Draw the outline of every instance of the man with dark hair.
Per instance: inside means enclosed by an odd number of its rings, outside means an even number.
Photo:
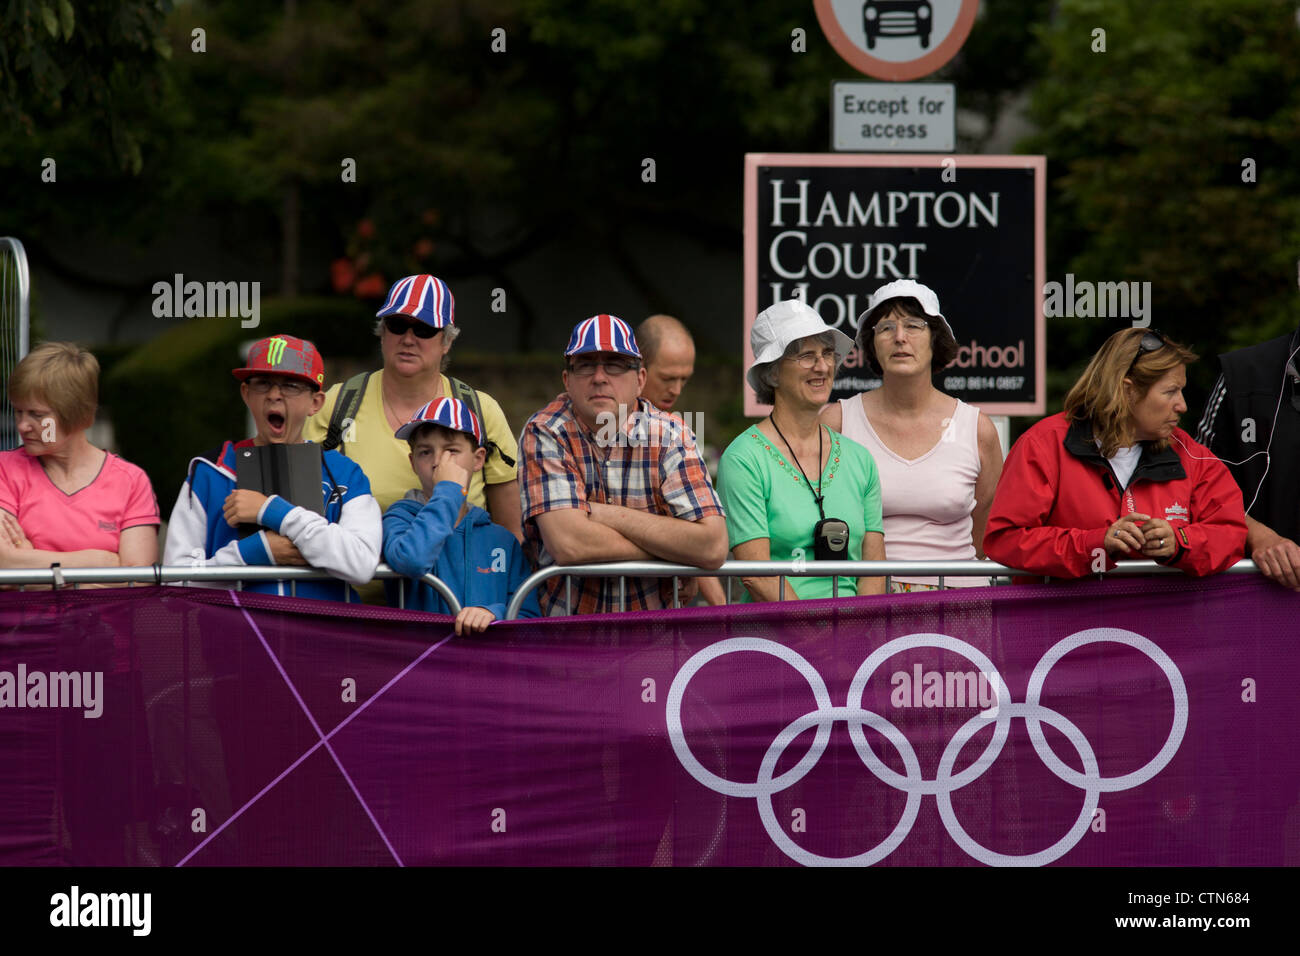
[[[1300,493],[1300,373],[1296,359],[1300,348],[1300,327],[1275,339],[1220,355],[1222,372],[1207,402],[1196,437],[1227,465],[1243,494],[1247,513],[1247,554],[1269,579],[1300,592]]]
[[[635,335],[644,356],[646,379],[640,395],[664,412],[671,412],[684,387],[694,372],[695,349],[692,337],[684,324],[672,316],[657,314],[649,317],[638,326]]]

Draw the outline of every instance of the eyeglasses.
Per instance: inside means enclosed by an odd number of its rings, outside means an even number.
[[[834,366],[837,354],[834,348],[826,348],[819,351],[809,350],[794,356],[785,356],[786,360],[795,361],[802,369],[812,369],[816,364],[819,358],[823,360],[829,365]]]
[[[906,334],[917,334],[929,328],[929,323],[924,319],[912,317],[903,320],[903,327]],[[875,336],[895,334],[898,328],[898,321],[891,319],[887,319],[876,324],[872,330]]]
[[[619,377],[640,367],[638,363],[629,360],[614,359],[610,360],[583,360],[574,362],[569,365],[569,371],[579,377],[590,377],[594,375],[598,367],[603,367],[606,374],[612,377]]]
[[[419,339],[429,339],[443,331],[421,321],[412,321],[401,315],[386,315],[383,320],[386,327],[392,334],[402,336],[409,330]]]
[[[1148,330],[1142,336],[1139,342],[1138,350],[1128,368],[1128,372],[1131,372],[1142,355],[1159,350],[1167,344],[1162,334],[1156,330]]]
[[[290,379],[274,378],[251,377],[245,380],[245,384],[256,394],[266,394],[274,387],[278,386],[282,395],[286,397],[298,396],[316,389],[311,385],[305,382]]]

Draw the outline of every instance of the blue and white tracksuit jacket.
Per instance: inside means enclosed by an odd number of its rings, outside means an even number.
[[[407,577],[418,578],[430,572],[447,584],[463,607],[485,607],[500,621],[510,600],[531,571],[517,540],[507,529],[493,523],[486,510],[472,505],[461,523],[455,523],[465,497],[457,482],[445,481],[436,484],[426,504],[422,493],[413,489],[406,497],[392,504],[383,515],[383,555],[389,566]],[[412,596],[408,588],[407,607],[439,614],[449,614],[447,603],[428,584],[421,584]],[[519,617],[526,618],[541,616],[535,589],[523,602]],[[390,593],[389,604],[397,604]]]
[[[322,455],[322,500],[326,510],[323,517],[278,496],[270,496],[257,518],[257,523],[288,538],[312,567],[328,572],[342,581],[298,581],[294,592],[301,597],[344,601],[348,588],[344,581],[358,586],[371,580],[379,563],[382,538],[381,514],[361,466],[334,450]],[[236,448],[251,444],[251,440],[238,443],[226,442],[214,461],[202,456],[193,459],[168,523],[163,564],[197,567],[273,565],[264,530],[241,540],[223,516],[223,504],[236,485]],[[246,581],[245,590],[289,596],[289,581]]]

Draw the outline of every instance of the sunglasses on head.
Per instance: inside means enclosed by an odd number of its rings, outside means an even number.
[[[412,331],[417,338],[424,339],[431,339],[442,330],[421,321],[411,319],[402,315],[390,315],[384,317],[383,321],[387,329],[392,333],[399,336],[404,335],[408,330]]]
[[[1130,373],[1142,355],[1159,350],[1167,344],[1162,333],[1157,330],[1148,330],[1141,336],[1137,351],[1128,369]]]

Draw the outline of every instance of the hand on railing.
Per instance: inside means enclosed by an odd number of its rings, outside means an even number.
[[[455,618],[455,632],[457,636],[469,636],[475,634],[482,634],[496,618],[491,611],[484,607],[473,606],[463,608]]]
[[[1300,546],[1294,541],[1270,531],[1271,537],[1266,537],[1252,552],[1252,557],[1260,572],[1278,584],[1296,591],[1300,591]]]

